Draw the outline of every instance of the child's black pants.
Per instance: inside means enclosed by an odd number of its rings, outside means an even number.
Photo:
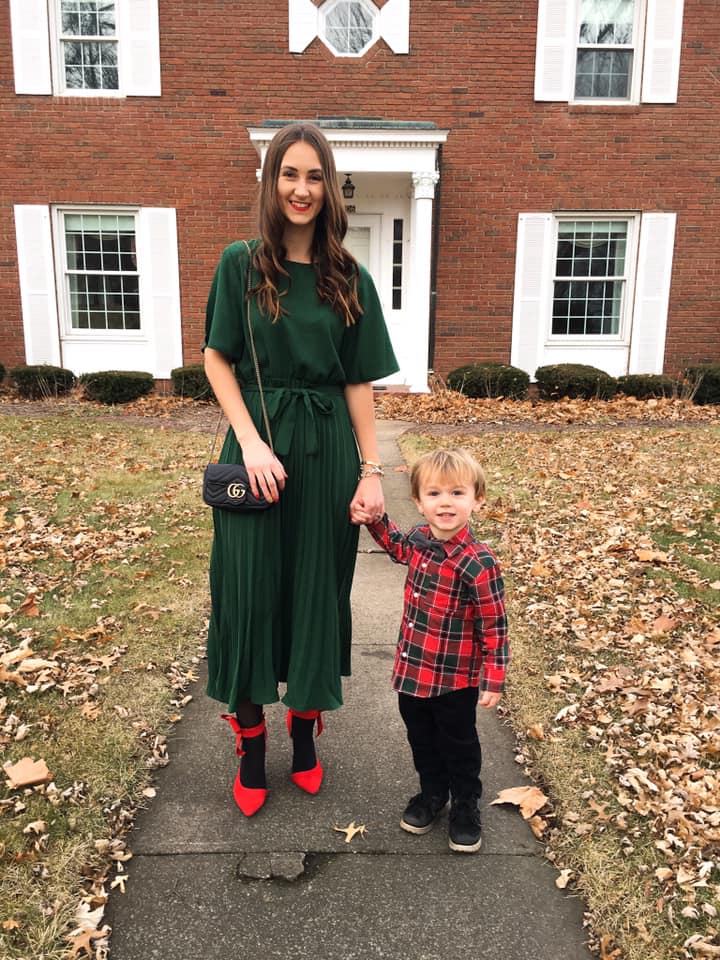
[[[422,793],[427,797],[433,796],[446,797],[449,790],[456,799],[481,796],[482,788],[480,774],[482,759],[481,748],[476,727],[476,711],[479,694],[478,687],[470,687],[433,697],[423,698],[399,693],[399,709],[406,727],[415,767],[419,775]]]

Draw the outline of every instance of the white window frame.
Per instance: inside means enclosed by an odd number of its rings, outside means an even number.
[[[570,103],[583,104],[625,104],[636,105],[640,103],[646,15],[646,0],[634,0],[633,41],[631,45],[591,45],[581,44],[579,37],[580,15],[582,0],[575,0],[575,24],[574,37],[575,43],[572,62],[572,86]],[[610,50],[625,51],[629,49],[632,51],[632,73],[627,97],[618,98],[612,97],[576,97],[575,90],[577,75],[577,56],[579,50],[597,46]]]
[[[143,291],[146,286],[143,274],[143,258],[141,248],[142,241],[139,220],[139,207],[78,205],[63,205],[52,208],[52,225],[54,241],[56,289],[60,327],[63,340],[84,341],[148,341],[147,323],[143,321],[144,301]],[[139,302],[140,326],[138,330],[89,328],[76,328],[72,326],[72,315],[68,278],[65,218],[66,214],[75,215],[112,215],[133,216],[134,220]]]
[[[632,308],[634,301],[635,280],[637,275],[637,262],[640,216],[638,212],[604,212],[590,213],[585,211],[577,214],[565,212],[553,215],[552,248],[552,273],[546,305],[546,343],[573,346],[585,346],[629,343],[631,326]],[[558,235],[560,224],[564,222],[577,222],[590,223],[599,221],[623,221],[628,224],[625,259],[625,281],[617,334],[552,334],[554,292],[554,283],[556,276]]]
[[[327,0],[318,8],[319,36],[321,40],[337,58],[360,58],[366,54],[379,38],[379,9],[369,0]],[[371,18],[371,33],[370,37],[363,47],[357,52],[339,50],[327,39],[327,18],[339,5],[348,2],[355,3],[364,8]]]
[[[62,21],[62,0],[49,0],[49,26],[53,90],[60,96],[104,98],[121,98],[126,96],[123,86],[123,43],[124,10],[121,0],[114,0],[116,25],[115,39],[118,53],[118,89],[91,89],[70,87],[66,86],[61,25]],[[87,42],[80,38],[78,42]]]
[[[683,44],[684,0],[636,0],[635,12],[637,27],[634,42],[633,73],[629,98],[575,98],[575,82],[579,41],[580,0],[538,0],[534,98],[538,102],[559,102],[586,107],[610,105],[620,107],[649,103],[677,103]]]
[[[373,41],[360,54],[348,54],[338,53],[324,38],[325,26],[321,19],[331,0],[327,0],[320,8],[312,0],[288,0],[288,49],[292,53],[301,55],[318,36],[326,47],[337,57],[360,57],[366,54],[372,45],[382,38],[394,54],[409,54],[409,28],[410,0],[388,0],[380,7],[371,0],[363,0],[363,6],[374,8],[374,32]]]

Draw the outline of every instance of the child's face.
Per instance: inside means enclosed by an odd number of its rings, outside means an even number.
[[[474,485],[465,480],[442,476],[429,476],[420,485],[419,496],[415,501],[417,508],[427,521],[434,537],[441,540],[449,540],[466,525],[472,512],[479,510],[485,500],[484,496],[477,500]]]

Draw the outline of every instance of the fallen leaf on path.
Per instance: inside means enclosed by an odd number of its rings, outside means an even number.
[[[499,791],[497,798],[491,801],[491,805],[507,803],[517,805],[524,819],[528,820],[548,802],[548,798],[535,786],[523,786],[521,787],[509,788]]]
[[[358,834],[364,838],[366,829],[365,825],[357,826],[353,820],[348,826],[344,828],[337,826],[333,826],[333,830],[339,832],[346,834],[345,843],[350,843],[354,836]]]
[[[573,875],[573,872],[569,869],[563,869],[555,880],[555,884],[557,888],[561,889],[565,889]]]

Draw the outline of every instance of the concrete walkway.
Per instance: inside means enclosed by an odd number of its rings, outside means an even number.
[[[234,806],[231,789],[236,770],[233,738],[215,702],[207,699],[200,684],[168,746],[172,762],[157,775],[158,796],[140,816],[128,844],[133,852],[126,895],[113,892],[106,917],[112,927],[111,960],[484,960],[588,960],[580,902],[555,888],[556,871],[543,859],[540,846],[515,808],[488,805],[500,789],[527,783],[515,761],[513,736],[496,715],[481,711],[479,725],[484,757],[483,847],[477,855],[455,855],[448,850],[446,814],[429,835],[414,838],[397,825],[406,801],[416,790],[416,778],[389,679],[400,615],[405,569],[392,563],[362,530],[354,590],[354,673],[345,683],[345,708],[325,716],[326,728],[317,745],[326,772],[323,787],[316,798],[302,793],[289,780],[291,749],[281,704],[268,707],[268,803],[249,821]],[[409,425],[384,420],[378,423],[388,512],[406,529],[419,517],[409,497],[407,475],[392,468],[403,463],[396,439]],[[332,828],[353,822],[367,829],[349,843]]]

